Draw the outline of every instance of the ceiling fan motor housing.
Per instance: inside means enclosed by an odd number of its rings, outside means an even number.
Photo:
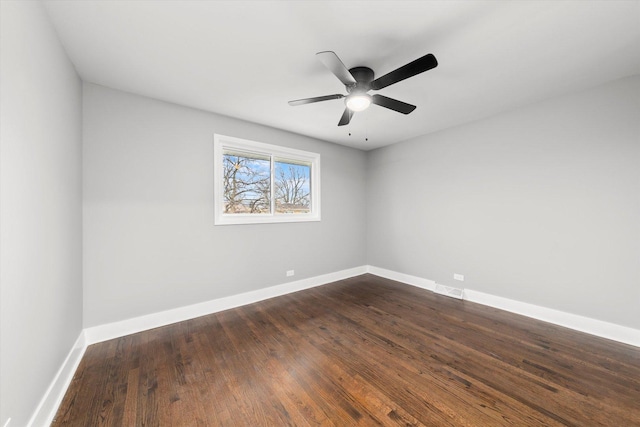
[[[374,79],[374,71],[367,67],[356,67],[349,69],[349,71],[357,83],[354,85],[347,85],[346,88],[348,93],[356,92],[360,92],[364,93],[370,90],[370,84]]]

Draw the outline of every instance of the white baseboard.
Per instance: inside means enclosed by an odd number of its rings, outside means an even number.
[[[635,346],[640,348],[640,330],[561,311],[518,301],[465,288],[463,294],[463,299],[466,300],[544,321],[593,335]],[[367,266],[367,272],[375,275],[433,291],[435,290],[436,282],[426,279],[372,266]]]
[[[397,281],[431,291],[435,291],[436,285],[434,281],[422,278],[377,267],[369,265],[367,265],[365,270],[369,273],[381,277]]]
[[[190,319],[233,308],[298,291],[318,286],[367,273],[366,265],[300,280],[244,293],[159,312],[111,323],[84,329],[87,345],[104,341]]]
[[[70,384],[87,347],[84,332],[82,331],[73,346],[39,403],[27,425],[29,427],[49,426],[52,422],[55,415],[67,389]]]
[[[465,299],[474,302],[522,315],[551,323],[593,335],[640,347],[640,330],[557,310],[518,301],[489,294],[469,289],[465,289]]]

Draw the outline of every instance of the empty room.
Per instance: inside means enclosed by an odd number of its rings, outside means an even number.
[[[640,426],[640,1],[344,1],[0,0],[0,427],[81,426]]]

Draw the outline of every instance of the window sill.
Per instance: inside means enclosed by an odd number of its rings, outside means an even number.
[[[268,215],[250,214],[244,215],[240,214],[226,215],[223,214],[215,218],[214,225],[231,225],[254,224],[283,223],[308,222],[321,221],[320,215],[305,215],[301,214],[283,215]]]

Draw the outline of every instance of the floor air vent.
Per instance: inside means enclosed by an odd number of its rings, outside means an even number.
[[[436,286],[434,292],[443,295],[462,300],[463,298],[463,289],[441,285],[442,284],[436,284]]]

